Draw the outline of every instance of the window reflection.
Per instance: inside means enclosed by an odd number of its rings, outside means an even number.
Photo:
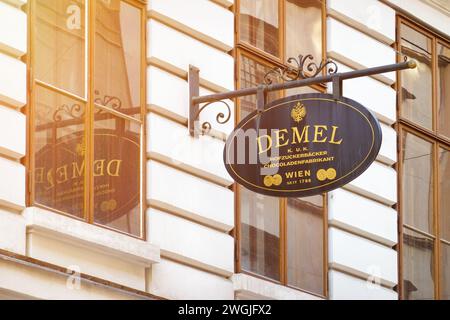
[[[34,79],[33,102],[34,130],[33,134],[34,144],[33,200],[35,204],[106,226],[137,236],[142,237],[141,178],[141,146],[142,74],[142,10],[126,2],[118,0],[92,0],[93,2],[81,0],[36,0],[31,3],[36,21],[33,32],[33,56]],[[88,40],[93,40],[95,52],[93,57],[88,56],[86,44]],[[86,168],[92,169],[93,182],[89,179],[85,176]],[[87,87],[93,84],[94,88],[93,96],[87,96]],[[94,60],[87,71],[86,61],[87,57]],[[95,5],[95,10],[87,12],[89,2]],[[91,33],[90,27],[95,33],[95,39],[86,38]],[[86,21],[88,16],[96,22],[88,25]],[[87,147],[87,141],[93,141],[92,149]],[[91,73],[95,74],[92,79],[86,76]]]
[[[276,280],[280,280],[280,267],[279,263],[280,259],[280,248],[279,221],[280,217],[279,210],[279,200],[276,198],[265,196],[252,192],[240,186],[240,195],[241,199],[240,203],[241,223],[241,263],[242,269]]]
[[[414,227],[428,233],[433,234],[433,181],[432,144],[408,132],[403,132],[403,170],[402,179],[403,191],[402,204],[403,220],[404,224]]]
[[[34,51],[35,56],[34,61],[35,77],[40,80],[59,88],[68,91],[81,97],[85,97],[85,51],[86,47],[85,8],[84,0],[36,0],[36,22],[35,26]]]
[[[78,101],[41,87],[36,86],[36,103],[34,141],[34,163],[35,201],[41,205],[81,218],[84,216],[84,188],[85,156],[84,123],[85,105]]]
[[[296,57],[300,54],[312,54],[316,61],[322,61],[322,4],[320,0],[286,0],[285,5],[286,35],[286,57]]]
[[[437,46],[437,61],[438,65],[437,80],[437,88],[438,92],[437,97],[438,119],[438,132],[450,139],[450,48],[439,44]]]
[[[424,35],[416,31],[405,24],[401,24],[400,32],[401,34],[401,52],[405,55],[417,62],[417,68],[401,71],[401,115],[406,118],[428,129],[432,130],[432,61],[431,57],[432,47],[432,40]]]
[[[134,235],[140,236],[141,232],[140,227],[141,223],[140,206],[140,124],[117,117],[107,112],[97,109],[95,113],[94,136],[94,161],[93,165],[94,185],[94,222]]]
[[[323,257],[323,196],[319,195],[300,199],[294,198],[288,198],[287,203],[287,268],[288,284],[295,287],[319,294],[323,294],[323,266],[324,262]]]
[[[415,300],[434,299],[434,265],[433,261],[434,257],[433,253],[434,245],[434,240],[412,231],[405,228],[403,236],[403,298],[409,300]]]
[[[447,243],[441,242],[441,267],[440,271],[441,277],[440,286],[441,290],[441,299],[446,300],[450,300],[450,243]]]
[[[256,60],[241,54],[240,69],[240,88],[246,88],[255,87],[261,84],[265,83],[265,76],[272,68],[256,61]],[[256,110],[256,95],[251,95],[240,98],[240,119],[242,119],[252,112]],[[280,98],[280,91],[275,91],[268,94],[268,102]],[[269,78],[273,83],[277,83],[280,80],[270,75],[269,74]]]
[[[278,8],[278,0],[241,0],[240,5],[240,34],[241,40],[250,44],[274,56],[279,56],[279,31]]]
[[[438,156],[439,162],[439,205],[440,227],[440,237],[445,240],[450,242],[450,197],[447,195],[450,195],[450,151],[441,148]]]
[[[106,106],[127,114],[140,118],[140,107],[141,103],[140,99],[141,87],[141,39],[140,10],[130,5],[123,1],[116,0],[104,1],[98,0],[96,3],[96,25],[95,68],[95,103]]]

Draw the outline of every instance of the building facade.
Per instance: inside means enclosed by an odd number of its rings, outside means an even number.
[[[115,0],[0,0],[0,237],[0,298],[9,299],[450,299],[450,122],[450,2],[445,0]],[[256,108],[255,95],[225,102],[213,104],[199,114],[199,122],[212,128],[195,138],[189,134],[189,71],[200,71],[200,95],[256,86],[267,81],[284,81],[267,73],[274,68],[284,68],[311,53],[316,63],[331,58],[342,72],[395,63],[407,58],[416,60],[418,68],[344,81],[343,94],[369,108],[380,121],[383,137],[380,153],[368,170],[344,187],[319,196],[304,198],[271,198],[250,191],[234,183],[223,165],[224,142],[237,123]],[[323,84],[270,93],[269,100],[307,92],[331,92],[331,86]]]

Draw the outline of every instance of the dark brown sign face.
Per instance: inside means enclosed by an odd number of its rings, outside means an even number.
[[[102,129],[96,129],[94,136],[94,158],[93,163],[95,220],[104,224],[114,221],[139,206],[140,184],[139,180],[140,164],[140,150],[138,137],[130,132],[118,132],[114,130]],[[35,182],[36,190],[36,201],[40,204],[63,212],[82,217],[83,215],[85,167],[85,153],[83,140],[84,132],[78,132],[59,138],[54,144],[49,143],[36,154]]]
[[[269,103],[262,112],[255,111],[240,122],[228,139],[224,151],[224,158],[226,169],[236,182],[253,191],[270,196],[285,197],[304,197],[323,193],[343,186],[363,173],[375,159],[380,149],[382,138],[380,125],[371,112],[358,103],[348,98],[334,100],[332,95],[315,93],[292,96]]]

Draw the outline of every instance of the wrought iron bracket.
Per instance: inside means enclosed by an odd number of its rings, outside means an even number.
[[[201,112],[211,105],[218,103],[225,105],[227,109],[226,114],[222,112],[217,113],[216,118],[216,122],[219,124],[224,124],[228,122],[231,118],[232,113],[231,106],[225,101],[220,99],[216,100],[212,99],[200,107],[200,104],[195,102],[195,100],[191,97],[197,97],[199,94],[200,79],[199,74],[199,70],[197,67],[190,65],[188,74],[189,96],[189,112],[188,127],[190,135],[197,138],[198,136],[211,132],[212,126],[210,122],[206,121],[200,124],[200,116]]]
[[[405,60],[399,63],[341,73],[337,73],[337,66],[333,61],[329,60],[323,61],[318,65],[312,62],[313,59],[311,55],[303,56],[300,55],[298,60],[289,58],[288,63],[296,62],[297,68],[289,67],[283,68],[276,68],[268,72],[265,77],[265,84],[260,84],[259,86],[202,96],[199,96],[200,78],[199,69],[194,66],[190,66],[188,74],[189,94],[189,111],[188,126],[189,132],[192,137],[197,137],[201,134],[208,133],[212,128],[211,122],[204,122],[200,125],[199,118],[200,114],[203,110],[211,105],[218,103],[224,104],[227,108],[228,115],[220,111],[216,117],[217,124],[226,124],[231,118],[231,107],[225,100],[252,95],[256,95],[257,102],[256,103],[257,111],[262,112],[265,107],[267,99],[267,94],[270,92],[324,83],[332,82],[333,98],[337,100],[343,96],[343,81],[350,79],[390,72],[416,68],[417,64],[414,60]],[[275,83],[267,77],[275,75],[282,81],[279,83]],[[323,69],[331,65],[327,71],[327,75],[319,75]],[[287,75],[294,74],[293,78]]]

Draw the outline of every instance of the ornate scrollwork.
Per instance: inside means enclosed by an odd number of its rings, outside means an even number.
[[[56,108],[55,112],[53,114],[53,120],[56,122],[62,121],[64,119],[63,116],[64,115],[72,119],[81,119],[84,117],[85,113],[83,106],[78,103],[72,105],[64,104]],[[104,96],[103,98],[99,97],[94,99],[94,103],[104,106],[109,107],[115,110],[118,110],[122,108],[122,104],[121,100],[117,97],[113,96]],[[104,111],[98,108],[94,113],[99,114]],[[98,96],[100,92],[96,90],[94,95]]]
[[[82,106],[79,104],[74,104],[70,106],[66,104],[63,104],[56,109],[53,115],[53,119],[56,123],[63,120],[63,114],[67,114],[70,118],[75,119],[82,119],[85,113]]]
[[[316,77],[316,76],[326,68],[329,74],[334,74],[338,72],[338,68],[335,62],[329,59],[321,61],[319,65],[314,62],[314,58],[311,54],[305,55],[307,56],[300,55],[296,58],[292,57],[287,60],[287,64],[295,64],[295,67],[290,66],[284,67],[275,67],[265,74],[264,79],[265,83],[269,85],[273,83],[273,77],[280,79],[285,82]]]
[[[111,108],[115,110],[118,110],[122,108],[122,101],[117,97],[113,96],[109,96],[105,95],[103,98],[99,97],[98,97],[94,99],[94,103],[107,107]],[[98,90],[97,90],[94,92],[97,97],[100,94]],[[97,112],[99,113],[102,111],[100,110]]]
[[[227,114],[223,113],[224,112],[219,112],[216,117],[216,122],[219,124],[226,124],[231,118],[231,108],[229,104],[227,102],[223,101],[214,101],[212,102],[206,103],[206,104],[202,106],[194,116],[194,119],[199,119],[199,116],[202,111],[210,105],[216,103],[220,103],[224,104],[227,108]],[[211,131],[212,127],[211,123],[207,121],[206,121],[201,124],[202,132],[202,134],[207,134]]]

